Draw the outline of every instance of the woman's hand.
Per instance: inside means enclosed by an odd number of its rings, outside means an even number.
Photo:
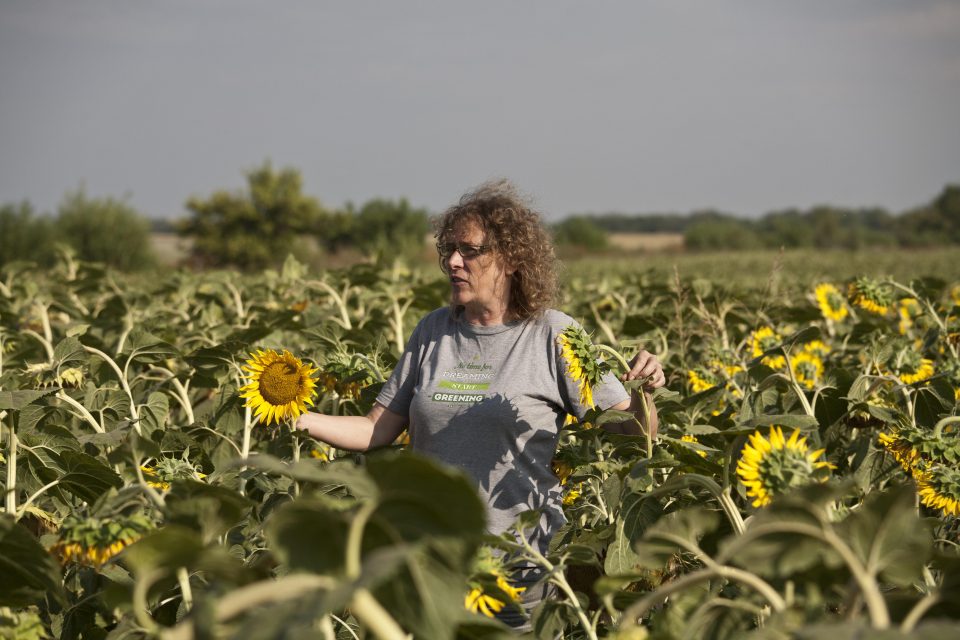
[[[619,377],[623,381],[627,381],[640,379],[645,381],[643,384],[643,389],[648,392],[665,385],[665,375],[662,365],[656,355],[642,349],[629,363],[630,370]]]

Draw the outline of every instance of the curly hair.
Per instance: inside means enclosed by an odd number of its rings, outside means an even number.
[[[532,209],[527,199],[522,196],[513,184],[506,180],[489,181],[462,196],[459,202],[434,219],[435,236],[439,242],[446,242],[467,224],[474,223],[485,233],[485,241],[504,262],[513,265],[515,270],[511,277],[510,297],[508,309],[513,316],[522,320],[541,314],[555,302],[558,292],[558,267],[551,236],[542,221],[540,214]]]

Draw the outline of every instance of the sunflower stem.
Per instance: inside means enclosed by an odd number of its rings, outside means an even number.
[[[944,428],[948,425],[960,423],[960,416],[949,416],[938,421],[934,428],[934,438],[940,439]]]
[[[831,529],[823,526],[819,527],[799,522],[777,522],[749,528],[743,536],[744,543],[763,536],[790,533],[809,536],[826,544],[834,549],[847,566],[863,597],[867,608],[872,628],[877,629],[885,629],[890,627],[890,617],[888,608],[874,576],[860,560],[852,549]]]
[[[181,566],[177,568],[177,578],[181,591],[182,600],[185,611],[190,611],[193,607],[193,596],[188,573],[186,567]]]
[[[591,622],[584,611],[580,602],[565,576],[562,565],[555,565],[538,551],[532,547],[524,529],[522,527],[518,532],[518,538],[528,557],[547,571],[546,579],[555,584],[564,594],[576,613],[578,619],[587,637],[591,640],[597,640],[596,628]]]
[[[45,485],[32,494],[16,511],[16,519],[18,520],[23,517],[28,507],[47,490],[60,483],[61,478],[58,478]]]
[[[8,444],[9,448],[7,464],[5,508],[6,512],[14,517],[17,512],[17,492],[16,481],[18,442],[17,434],[12,423],[13,419],[11,415],[11,423],[8,427]]]
[[[777,613],[787,610],[786,602],[774,588],[752,573],[732,567],[722,565],[702,569],[693,573],[687,574],[661,586],[638,602],[630,606],[624,613],[622,619],[628,627],[639,625],[638,620],[651,608],[657,604],[664,601],[674,593],[701,582],[715,578],[722,578],[728,580],[740,582],[751,587],[766,599]]]
[[[135,430],[138,435],[142,435],[138,409],[126,376],[121,370],[114,359],[102,351],[93,347],[83,345],[84,350],[97,356],[104,360],[115,372],[122,388],[129,400],[131,419]]]
[[[805,412],[808,416],[815,417],[815,413],[804,392],[797,381],[793,368],[788,349],[781,349],[785,357],[787,374],[797,397],[803,407]]]
[[[687,480],[700,485],[713,495],[717,500],[731,524],[737,535],[742,535],[745,529],[745,525],[741,514],[732,499],[730,492],[730,487],[723,489],[716,481],[709,477],[701,474],[687,473],[683,477]]]
[[[56,392],[55,397],[67,403],[79,411],[84,420],[93,427],[96,432],[101,433],[105,433],[105,429],[83,405],[65,393],[61,389]]]

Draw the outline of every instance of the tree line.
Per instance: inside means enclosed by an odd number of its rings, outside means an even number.
[[[150,245],[151,230],[173,231],[190,240],[188,265],[199,268],[228,267],[255,270],[280,265],[290,253],[305,261],[325,252],[352,251],[369,257],[377,254],[406,255],[423,252],[430,227],[428,210],[411,206],[406,200],[373,199],[358,207],[350,203],[332,210],[303,192],[300,172],[293,168],[276,169],[268,162],[246,173],[246,188],[240,191],[218,190],[205,197],[190,197],[185,204],[188,215],[180,220],[152,223],[126,202],[109,197],[89,197],[82,188],[67,194],[55,215],[37,215],[28,202],[0,206],[0,265],[20,259],[47,265],[55,261],[59,252],[68,251],[81,260],[100,262],[126,271],[155,266],[157,259]]]
[[[626,232],[647,233],[683,233],[685,248],[693,250],[732,250],[774,248],[815,248],[852,250],[871,247],[898,247],[913,248],[960,244],[960,185],[948,185],[928,204],[895,215],[881,208],[847,208],[821,205],[807,210],[790,209],[771,212],[755,220],[710,210],[683,215],[677,214],[634,215],[618,213],[573,216],[560,224],[572,226],[582,235],[589,225],[604,233]]]
[[[289,253],[306,262],[319,255],[353,252],[357,257],[423,255],[430,230],[428,210],[412,206],[405,200],[373,199],[357,207],[351,203],[331,209],[303,191],[301,173],[293,168],[276,169],[268,162],[246,173],[246,187],[239,191],[218,190],[205,197],[191,197],[185,203],[188,216],[176,221],[150,221],[121,199],[88,196],[83,188],[66,194],[55,215],[38,215],[28,202],[0,205],[0,265],[18,260],[51,265],[63,251],[83,260],[102,263],[127,271],[155,266],[156,260],[149,235],[159,227],[189,239],[189,265],[198,268],[227,267],[256,270],[280,265]],[[615,213],[600,215],[574,215],[552,225],[557,244],[592,251],[606,249],[609,232],[682,233],[687,250],[729,250],[771,248],[812,248],[921,247],[960,244],[960,185],[949,185],[928,204],[897,215],[878,208],[856,209],[822,206],[805,211],[792,209],[770,213],[756,220],[714,211],[687,214],[632,215]]]

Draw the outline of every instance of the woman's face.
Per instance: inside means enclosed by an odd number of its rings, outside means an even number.
[[[478,314],[490,315],[505,314],[509,304],[510,294],[510,276],[514,271],[504,265],[499,255],[489,249],[479,255],[465,258],[458,249],[454,251],[442,261],[451,285],[451,298],[453,305],[464,305],[468,320],[478,319]],[[487,244],[484,232],[477,223],[467,222],[454,233],[443,240],[448,243],[455,243],[479,247]],[[502,317],[492,319],[502,321]]]

